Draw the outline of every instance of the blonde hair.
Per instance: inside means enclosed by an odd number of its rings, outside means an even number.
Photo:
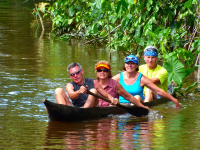
[[[97,66],[101,64],[105,64],[109,66],[110,70],[109,68],[109,74],[108,78],[112,78],[111,67],[109,62],[105,60],[102,60],[98,62],[95,64],[95,73],[97,73],[97,69],[96,71]],[[97,75],[96,78],[98,79]]]

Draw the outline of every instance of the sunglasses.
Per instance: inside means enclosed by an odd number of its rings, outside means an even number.
[[[108,69],[97,69],[97,72],[103,72],[101,71],[105,72],[108,72],[110,70]]]
[[[147,51],[151,51],[159,53],[158,52],[158,50],[154,48],[148,48],[150,49],[146,49],[145,52]]]
[[[138,58],[133,57],[127,57],[123,60],[128,61],[138,60],[136,59]]]
[[[73,73],[69,74],[70,76],[74,77],[74,76],[79,74],[81,71],[81,69]]]

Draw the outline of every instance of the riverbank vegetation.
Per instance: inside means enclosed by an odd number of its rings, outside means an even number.
[[[173,0],[169,1],[157,0],[99,0],[58,0],[51,5],[47,3],[39,3],[37,6],[37,10],[34,15],[36,16],[42,13],[44,18],[45,17],[52,20],[52,34],[59,35],[60,38],[69,40],[70,38],[79,37],[85,41],[85,44],[91,44],[96,42],[105,44],[107,49],[111,52],[116,51],[121,51],[124,55],[130,53],[134,54],[140,57],[143,55],[143,51],[146,46],[155,45],[159,50],[159,58],[163,61],[163,65],[167,70],[169,74],[169,82],[174,81],[177,85],[176,92],[182,95],[187,95],[192,88],[198,84],[197,82],[186,88],[184,92],[180,90],[186,82],[187,77],[197,68],[200,49],[200,40],[199,36],[200,22],[200,5],[199,0]]]

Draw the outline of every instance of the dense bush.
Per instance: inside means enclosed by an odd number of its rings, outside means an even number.
[[[111,51],[122,51],[124,54],[129,53],[137,54],[138,56],[142,55],[143,50],[146,46],[153,45],[157,46],[159,48],[160,56],[166,65],[164,65],[170,74],[170,80],[175,80],[177,84],[182,86],[183,80],[197,67],[193,67],[195,59],[200,50],[199,46],[200,44],[200,38],[198,38],[199,24],[199,5],[198,0],[175,0],[167,1],[159,0],[155,1],[151,0],[57,0],[52,6],[45,4],[39,4],[39,10],[43,12],[45,16],[48,14],[52,20],[53,33],[59,35],[63,38],[68,39],[75,36],[79,36],[84,37],[85,43],[100,42],[106,43],[106,47]],[[181,67],[176,67],[172,69],[168,66],[179,65],[181,63]],[[184,66],[179,60],[181,59],[185,61]]]

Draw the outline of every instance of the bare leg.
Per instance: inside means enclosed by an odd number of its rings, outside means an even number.
[[[140,96],[138,95],[133,96],[140,102],[143,103],[144,102]]]
[[[151,90],[147,88],[145,92],[145,98],[144,102],[149,102],[155,99],[156,99],[156,93]]]
[[[55,94],[56,100],[58,104],[62,104],[70,106],[72,106],[72,105],[67,96],[65,92],[62,88],[58,88],[55,90]]]
[[[96,107],[98,104],[99,103],[98,98],[95,97],[91,95],[88,95],[88,98],[83,107],[85,108],[92,107]],[[90,91],[95,94],[99,94],[98,93],[96,89],[91,89]]]

